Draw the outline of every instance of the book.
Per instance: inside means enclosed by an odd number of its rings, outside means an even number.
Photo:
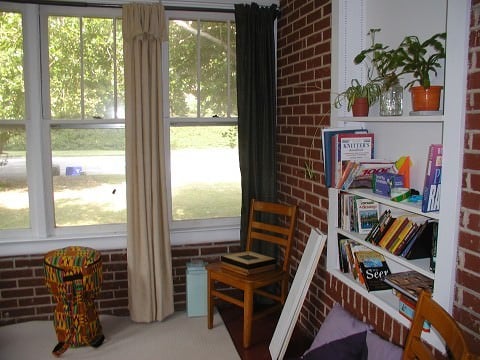
[[[273,270],[276,268],[276,264],[262,265],[264,266],[248,269],[249,268],[244,268],[240,266],[234,265],[230,263],[222,261],[221,266],[226,269],[243,275],[251,275]]]
[[[357,215],[356,213],[357,223],[357,230],[359,234],[368,234],[374,226],[378,223],[379,219],[379,204],[371,199],[360,198],[356,200],[356,207]]]
[[[400,293],[399,298],[399,313],[406,318],[411,321],[413,320],[416,305],[411,299],[407,297]],[[426,332],[429,332],[431,327],[430,323],[427,321],[425,321],[422,330]]]
[[[404,223],[406,218],[406,216],[399,216],[394,220],[392,224],[385,233],[382,237],[377,244],[381,247],[386,249],[389,243],[394,236]]]
[[[365,286],[368,291],[374,291],[391,289],[391,286],[384,282],[382,279],[389,274],[390,274],[390,270],[383,255],[372,250],[368,250],[364,251],[356,251],[355,256],[359,265],[360,270],[363,276]]]
[[[332,176],[331,171],[332,167],[331,162],[332,147],[331,144],[333,136],[339,133],[366,133],[369,131],[360,127],[344,127],[340,128],[322,128],[322,148],[324,164],[325,185],[328,187],[332,187]]]
[[[333,136],[332,141],[332,165],[333,183],[338,189],[340,180],[348,165],[347,161],[351,161],[370,160],[374,158],[374,133],[340,133]]]
[[[349,262],[347,251],[347,244],[349,240],[346,238],[342,238],[344,239],[339,239],[339,260],[340,268],[342,272],[347,273],[350,271]]]
[[[435,236],[436,238],[436,233],[434,230],[438,225],[437,221],[430,219],[426,221],[426,225],[418,235],[415,239],[412,240],[402,252],[401,256],[410,259],[430,258],[432,255],[432,249]]]
[[[418,225],[412,221],[409,222],[409,223],[399,235],[396,242],[393,244],[389,250],[392,254],[398,254],[398,248],[399,248],[404,244],[408,242],[418,229]]]
[[[350,261],[353,263],[350,263],[350,267],[354,269],[354,273],[353,274],[356,280],[362,284],[366,286],[365,284],[365,280],[359,264],[358,259],[356,255],[357,252],[367,251],[371,251],[368,247],[352,241],[353,242],[349,242],[349,247],[351,252],[351,256]]]
[[[422,211],[425,212],[440,211],[441,176],[442,170],[442,160],[443,146],[440,144],[430,144],[427,162],[423,192],[422,203]]]
[[[415,302],[417,301],[419,295],[422,290],[427,290],[433,293],[433,279],[427,277],[413,270],[408,270],[410,271],[395,273],[391,273],[385,276],[382,280],[385,282],[397,291],[406,296]]]
[[[376,174],[391,173],[396,171],[395,162],[386,160],[378,159],[372,159],[370,160],[366,160],[356,161],[356,164],[350,172],[342,185],[342,189],[345,190],[351,188],[372,188],[373,175]]]
[[[378,221],[372,228],[365,238],[365,241],[368,242],[372,243],[376,235],[377,237],[377,233],[381,230],[384,225],[386,221],[388,216],[390,216],[391,212],[389,209],[388,209],[383,212]]]
[[[221,263],[227,268],[239,272],[243,274],[249,274],[256,273],[273,269],[276,265],[276,259],[273,257],[261,254],[256,252],[250,251],[242,251],[244,252],[239,252],[227,254],[221,256]]]
[[[378,230],[372,237],[370,242],[376,244],[377,246],[380,240],[381,240],[395,220],[397,219],[392,216],[392,215],[390,210],[388,210],[385,217],[380,225]]]
[[[409,218],[406,218],[403,225],[401,227],[397,232],[392,238],[392,239],[387,245],[386,249],[393,254],[395,249],[400,243],[407,235],[411,230],[413,228],[414,224]]]

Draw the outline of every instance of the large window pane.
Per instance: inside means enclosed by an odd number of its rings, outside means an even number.
[[[169,22],[169,54],[170,58],[169,65],[169,88],[170,116],[175,117],[197,117],[197,96],[198,90],[197,67],[197,21],[191,21],[175,20]]]
[[[124,116],[123,103],[123,62],[120,20],[114,19],[54,16],[48,18],[49,40],[50,101],[52,119],[112,119]],[[116,95],[121,92],[120,104],[116,103]],[[116,109],[118,104],[121,109]]]
[[[52,129],[52,154],[55,212],[56,227],[66,226],[91,225],[126,223],[125,162],[124,152],[125,146],[123,129]]]
[[[30,228],[29,207],[29,200],[27,179],[26,162],[25,131],[23,127],[10,127],[0,126],[0,230]]]
[[[189,220],[240,216],[241,197],[240,176],[238,160],[237,133],[236,126],[197,126],[195,127],[172,127],[170,132],[171,144],[171,177],[172,199],[172,214],[173,220]]]
[[[200,74],[201,83],[200,92],[200,117],[211,117],[215,115],[223,117],[226,117],[228,104],[228,63],[227,59],[228,51],[228,30],[226,23],[208,22],[202,22],[200,35],[200,61],[201,65]]]
[[[6,12],[0,11],[0,108],[0,119],[17,120],[24,120],[25,116],[25,99],[23,73],[23,44],[22,21],[22,15],[18,13]]]
[[[235,27],[233,23],[224,21],[200,21],[172,20],[169,25],[169,77],[170,117],[212,117],[217,116],[223,118],[236,114],[236,100],[231,96],[236,96],[235,69]]]

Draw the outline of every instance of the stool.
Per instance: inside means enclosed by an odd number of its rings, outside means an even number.
[[[95,306],[94,301],[100,290],[102,282],[102,264],[100,252],[86,247],[72,246],[48,252],[44,258],[44,268],[46,285],[57,304],[54,311],[54,325],[58,342],[52,352],[55,356],[59,356],[67,350],[69,346],[76,347],[87,345],[98,347],[103,343],[104,339],[101,326]]]

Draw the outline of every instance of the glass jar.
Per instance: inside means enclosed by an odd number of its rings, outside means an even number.
[[[388,89],[383,91],[381,95],[380,102],[380,116],[401,116],[403,113],[403,87],[398,83],[393,85]]]

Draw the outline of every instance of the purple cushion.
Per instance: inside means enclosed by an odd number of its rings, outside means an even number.
[[[357,319],[344,309],[343,307],[336,303],[332,308],[321,327],[308,351],[321,346],[327,343],[353,335],[371,330],[371,326]]]
[[[382,338],[376,334],[369,331],[366,336],[366,343],[369,349],[368,356],[368,360],[398,360],[402,359],[403,349],[400,347]]]
[[[366,341],[366,331],[351,335],[344,338],[333,341],[313,349],[309,351],[300,358],[302,360],[367,360],[368,352]]]

